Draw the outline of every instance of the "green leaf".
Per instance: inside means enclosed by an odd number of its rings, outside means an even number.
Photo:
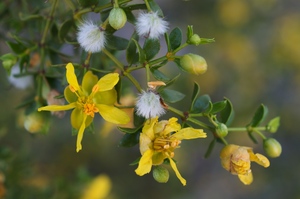
[[[139,143],[139,138],[140,134],[138,131],[137,133],[125,134],[124,135],[122,139],[120,140],[119,145],[119,146],[126,147],[132,147]]]
[[[174,103],[179,101],[183,99],[186,96],[182,93],[174,90],[169,89],[165,89],[161,91],[160,94],[164,101],[171,102],[169,103]]]
[[[144,122],[145,122],[145,118],[140,116],[136,114],[136,109],[134,112],[134,126],[136,127],[143,126]]]
[[[143,49],[145,53],[146,59],[148,61],[155,57],[156,56],[160,49],[160,44],[159,40],[155,39],[146,39],[144,45]]]
[[[267,125],[267,129],[270,133],[274,133],[277,132],[278,129],[280,125],[280,117],[276,117],[271,120],[270,121]]]
[[[208,106],[205,110],[204,113],[208,114],[209,113],[210,113],[213,108],[213,105],[211,101],[209,101],[209,105]]]
[[[173,50],[177,49],[181,44],[182,40],[182,34],[181,30],[177,27],[173,29],[170,34],[169,37],[171,48]]]
[[[221,101],[213,103],[213,107],[211,111],[210,112],[211,114],[215,114],[221,111],[226,107],[227,102],[228,101],[225,100]]]
[[[197,82],[194,82],[194,86],[192,96],[192,101],[191,105],[190,110],[192,110],[192,106],[193,108],[196,101],[197,97],[200,93],[200,87]]]
[[[19,13],[19,17],[21,21],[28,21],[34,19],[41,19],[44,18],[40,15],[38,14],[34,14],[26,15],[28,14]]]
[[[19,64],[21,68],[21,71],[23,71],[23,68],[27,66],[27,65],[30,61],[30,56],[27,54],[23,56],[20,58],[20,64]]]
[[[179,78],[180,74],[179,74],[170,80],[166,82],[165,81],[166,85],[163,87],[159,87],[157,90],[158,92],[165,89],[165,88],[170,86]]]
[[[134,64],[134,63],[138,62],[138,57],[139,57],[137,52],[135,51],[137,51],[137,47],[134,41],[136,40],[137,42],[139,39],[139,37],[136,32],[132,35],[132,36],[128,44],[126,52],[126,57],[127,61],[129,64],[130,65]]]
[[[139,63],[143,64],[145,62],[146,58],[144,51],[140,46],[138,42],[136,40],[132,39],[134,42],[136,46],[138,51],[139,59],[138,58],[139,62]]]
[[[135,128],[128,128],[118,127],[118,129],[122,132],[130,134],[140,132],[141,130],[141,128],[142,126]]]
[[[234,113],[232,104],[229,99],[226,99],[225,97],[226,105],[225,107],[220,113],[221,122],[228,126],[229,126],[232,121],[234,117]]]
[[[248,126],[255,127],[262,123],[265,118],[266,118],[268,111],[267,107],[262,104],[261,104],[257,110],[256,111],[253,117],[251,122],[248,125]]]
[[[20,54],[24,53],[27,49],[27,47],[22,43],[18,41],[14,42],[8,41],[6,43],[15,54]]]
[[[203,95],[201,96],[196,98],[195,103],[194,102],[193,106],[191,110],[191,113],[200,113],[207,109],[209,107],[209,103],[211,100],[209,96],[210,95]]]
[[[151,68],[150,70],[152,74],[155,78],[155,79],[166,82],[166,81],[170,81],[170,78],[164,75],[163,73],[156,69]]]
[[[65,40],[67,36],[67,35],[72,28],[75,27],[75,23],[73,19],[66,19],[68,20],[64,21],[59,30],[58,35],[59,38],[61,42],[65,41]]]
[[[206,158],[208,158],[210,155],[215,145],[216,141],[216,139],[213,139],[210,143],[208,148],[204,156]]]
[[[163,13],[161,9],[158,4],[155,4],[157,3],[153,0],[148,0],[148,2],[152,11],[155,12],[157,12],[159,16],[163,17]]]
[[[249,132],[248,130],[248,135],[251,140],[256,144],[258,143],[257,139],[254,137],[253,132]]]
[[[90,7],[94,6],[98,4],[99,0],[79,0],[80,5],[85,8],[86,7]]]
[[[125,50],[128,46],[129,41],[127,39],[113,35],[109,35],[108,37],[107,35],[107,44],[106,46],[111,49],[114,50]]]

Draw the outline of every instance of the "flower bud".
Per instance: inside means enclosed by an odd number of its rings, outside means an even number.
[[[282,151],[282,149],[281,145],[276,139],[272,138],[268,138],[264,140],[263,145],[265,151],[268,156],[274,158],[279,157]]]
[[[216,133],[219,137],[223,137],[227,136],[228,132],[227,126],[226,125],[222,123],[218,123],[218,126],[216,128]]]
[[[169,176],[169,171],[165,168],[161,166],[156,166],[153,170],[153,177],[156,181],[160,183],[164,183],[168,182]]]
[[[45,132],[48,128],[49,127],[49,123],[48,114],[43,112],[34,112],[27,115],[25,116],[24,123],[24,128],[31,133]]]
[[[113,28],[117,30],[122,28],[125,24],[127,20],[127,17],[123,9],[122,9],[118,7],[114,8],[110,11],[110,12],[108,20],[109,20],[109,23]]]
[[[0,60],[2,60],[2,64],[5,69],[8,73],[9,75],[11,71],[11,69],[16,63],[18,59],[17,56],[14,55],[10,53],[6,54],[5,54],[0,57]]]
[[[195,35],[192,35],[189,39],[188,43],[191,44],[198,46],[200,44],[201,40],[201,39],[198,34],[193,34]]]
[[[207,69],[207,64],[204,58],[201,56],[194,54],[188,53],[190,54],[186,54],[180,58],[180,64],[183,70],[192,74],[199,75],[205,73]]]

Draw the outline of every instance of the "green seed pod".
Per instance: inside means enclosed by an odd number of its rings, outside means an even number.
[[[127,20],[127,17],[123,9],[122,9],[118,7],[115,8],[114,8],[110,11],[109,18],[109,23],[113,28],[117,30],[122,28],[125,24]]]
[[[228,132],[227,126],[226,125],[222,123],[218,123],[218,126],[216,128],[216,133],[219,137],[223,137],[227,136]]]
[[[192,35],[189,39],[188,43],[191,44],[198,46],[200,44],[201,40],[201,39],[198,34],[193,34],[195,35]]]
[[[190,54],[186,54],[180,58],[180,64],[183,70],[192,74],[199,75],[205,73],[207,70],[207,64],[204,58],[201,56],[195,54],[189,53]]]
[[[169,176],[169,171],[165,168],[161,166],[158,166],[154,167],[154,168],[152,172],[153,173],[153,177],[156,181],[160,183],[164,183],[168,182]]]
[[[281,145],[276,139],[272,138],[268,138],[264,140],[263,145],[264,149],[266,153],[269,157],[274,158],[279,157],[282,151],[282,149]]]

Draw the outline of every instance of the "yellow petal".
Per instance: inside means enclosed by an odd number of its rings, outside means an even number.
[[[155,152],[152,157],[152,164],[154,165],[158,165],[162,164],[167,157],[168,157],[165,153],[161,152]]]
[[[116,84],[118,83],[119,79],[119,74],[117,73],[111,73],[106,75],[101,78],[100,79],[97,84],[98,84],[99,88],[100,93],[101,91],[105,91],[113,89]]]
[[[76,148],[76,152],[79,152],[82,148],[81,142],[83,137],[83,135],[85,128],[85,123],[87,116],[88,115],[84,115],[84,117],[78,133],[77,136]]]
[[[115,89],[110,90],[101,92],[97,92],[94,96],[94,98],[93,98],[95,103],[97,104],[114,105],[117,100],[117,93]]]
[[[266,168],[270,166],[270,163],[268,159],[264,155],[257,153],[255,154],[251,151],[249,152],[250,156],[250,160],[255,162],[260,165]]]
[[[89,95],[92,91],[93,88],[96,83],[97,85],[98,77],[95,75],[90,71],[88,71],[84,76],[82,82],[82,88],[86,95]]]
[[[238,175],[239,178],[242,183],[246,185],[250,185],[253,181],[253,176],[251,171],[250,173],[249,173],[245,175]]]
[[[106,121],[111,122],[115,124],[126,124],[130,121],[130,117],[123,111],[115,107],[102,104],[96,104],[96,105],[98,109],[100,114]]]
[[[158,118],[159,117],[154,117],[156,118],[151,118],[145,121],[144,128],[143,126],[142,133],[146,135],[150,138],[150,140],[154,141],[153,140],[155,139],[154,130],[157,124]]]
[[[73,92],[71,91],[69,86],[67,86],[64,90],[64,96],[68,103],[69,101],[69,103],[76,102],[78,100],[78,96]]]
[[[111,189],[112,185],[110,178],[106,175],[104,175],[102,174],[93,179],[91,183],[85,188],[83,194],[80,199],[102,199],[107,198],[108,195]]]
[[[64,105],[54,105],[46,106],[38,108],[38,111],[62,111],[72,109],[76,107],[76,103],[70,103],[72,104]]]
[[[71,85],[73,89],[77,91],[78,90],[80,90],[80,86],[79,86],[77,78],[74,71],[74,67],[72,63],[68,63],[66,67],[67,70],[66,75],[67,81],[69,84],[70,85]]]
[[[227,145],[221,150],[220,155],[221,163],[222,167],[228,171],[232,170],[231,169],[231,159],[232,155],[234,152],[235,151],[240,147],[237,145],[229,144],[231,145]]]
[[[150,149],[146,151],[142,156],[139,162],[138,168],[135,171],[137,175],[142,176],[145,174],[150,172],[151,171],[152,163],[152,159],[153,151]]]
[[[150,149],[151,146],[152,148],[152,141],[145,133],[141,133],[140,136],[139,140],[140,142],[140,151],[142,155],[149,149]]]
[[[163,120],[165,121],[160,121],[156,127],[155,127],[154,131],[156,132],[160,132],[160,135],[168,135],[172,132],[175,132],[181,129],[181,125],[177,122],[178,119],[174,117],[171,118],[167,121]]]
[[[184,128],[180,130],[176,133],[171,136],[174,137],[180,140],[187,139],[205,138],[207,137],[206,133],[204,133],[202,129],[196,129],[189,127],[188,128]]]
[[[175,173],[177,177],[181,182],[183,185],[184,187],[186,185],[186,181],[181,175],[178,170],[175,162],[170,158],[168,158],[170,162],[170,164]]]

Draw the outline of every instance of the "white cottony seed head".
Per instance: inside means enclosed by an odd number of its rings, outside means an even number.
[[[136,30],[139,36],[144,36],[153,39],[158,39],[160,35],[165,33],[167,31],[168,27],[168,22],[163,19],[164,18],[159,17],[157,12],[148,12],[150,13],[141,12],[137,18],[136,26]]]
[[[90,21],[85,21],[81,22],[78,28],[77,39],[80,45],[85,51],[93,53],[98,52],[99,52],[103,49],[106,41],[104,30],[103,30],[98,26],[92,22]]]
[[[165,110],[160,101],[160,96],[152,91],[142,91],[141,95],[138,97],[136,105],[137,113],[139,115],[144,117],[145,118],[151,118],[165,114]]]

